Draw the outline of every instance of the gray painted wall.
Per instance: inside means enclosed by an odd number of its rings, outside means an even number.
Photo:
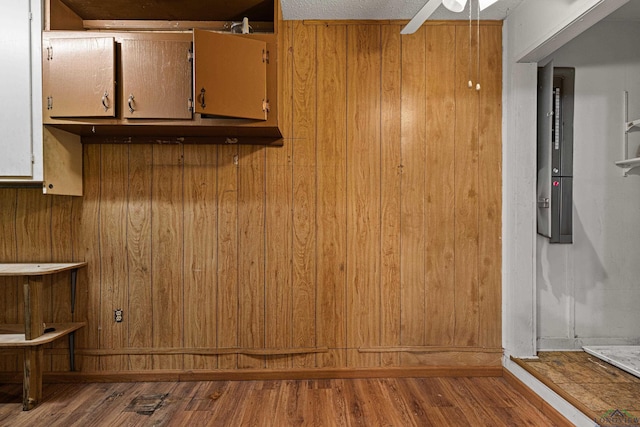
[[[544,238],[537,236],[537,260],[536,264],[538,349],[569,349],[588,344],[640,344],[640,175],[623,176],[622,170],[613,164],[623,158],[623,91],[629,91],[629,120],[640,119],[640,25],[636,22],[605,21],[597,24],[552,54],[555,65],[576,67],[574,142],[574,241],[573,245],[551,244]],[[640,132],[629,133],[630,157],[639,156]]]
[[[536,163],[536,62],[571,40],[587,29],[584,24],[598,22],[629,0],[590,0],[556,1],[552,7],[541,7],[541,0],[526,0],[504,21],[503,32],[503,277],[503,343],[505,351],[503,361],[509,370],[510,356],[531,357],[536,356],[537,320],[537,283],[536,279],[537,245],[535,229],[536,225]],[[524,57],[531,58],[529,63],[520,62]]]

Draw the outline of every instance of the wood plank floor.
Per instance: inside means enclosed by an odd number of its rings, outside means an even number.
[[[609,412],[617,409],[630,418],[640,418],[640,379],[583,351],[572,352],[538,352],[538,360],[526,359],[513,359],[521,366],[591,419],[600,419]]]
[[[44,384],[42,404],[28,412],[21,411],[21,386],[17,384],[0,384],[0,426],[184,426],[286,426],[297,425],[348,426],[352,425],[381,426],[554,426],[553,422],[529,402],[501,377],[483,377],[479,378],[420,378],[257,381],[231,381],[62,384]]]

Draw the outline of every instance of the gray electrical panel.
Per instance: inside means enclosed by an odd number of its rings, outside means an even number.
[[[572,243],[573,147],[574,88],[575,68],[554,67],[552,62],[538,69],[537,124],[537,228],[538,233],[549,238],[551,243]]]

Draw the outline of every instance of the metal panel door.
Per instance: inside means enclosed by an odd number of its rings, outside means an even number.
[[[550,206],[552,197],[551,190],[552,181],[551,176],[552,159],[553,103],[553,62],[551,62],[544,67],[538,70],[537,122],[537,232],[542,235],[547,237],[551,237],[551,210]]]
[[[221,34],[209,31],[194,30],[195,110],[199,114],[261,120],[267,120],[266,95],[266,71],[267,51],[266,42],[237,35]]]

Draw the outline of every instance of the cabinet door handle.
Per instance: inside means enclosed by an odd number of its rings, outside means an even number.
[[[130,95],[128,99],[128,105],[130,113],[133,113],[135,110],[133,106],[134,96],[135,95],[131,94]]]
[[[108,94],[108,92],[105,92],[101,99],[103,107],[105,112],[109,109]]]
[[[203,109],[206,108],[205,98],[205,94],[206,90],[203,88],[202,87],[200,94],[201,102],[201,106]]]

